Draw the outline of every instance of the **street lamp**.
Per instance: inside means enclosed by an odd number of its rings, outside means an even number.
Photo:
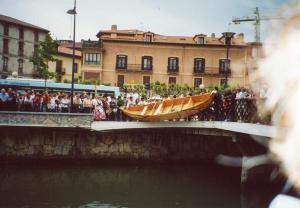
[[[227,88],[228,86],[228,81],[229,65],[229,49],[232,43],[232,38],[234,37],[235,33],[233,32],[223,32],[222,34],[225,39],[226,51],[226,55],[225,72],[225,86],[223,87]]]
[[[76,23],[76,13],[77,15],[76,8],[76,0],[74,2],[74,8],[67,11],[67,14],[74,15],[74,19],[73,36],[73,46],[72,63],[72,73],[71,90],[71,112],[73,112],[73,102],[74,86],[74,79],[75,63],[75,39]]]

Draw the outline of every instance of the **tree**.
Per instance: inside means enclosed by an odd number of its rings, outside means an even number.
[[[45,80],[45,89],[46,87],[46,83],[48,79],[53,79],[51,78],[55,77],[55,73],[51,72],[49,72],[49,62],[53,62],[57,60],[55,57],[56,57],[57,53],[58,42],[57,41],[52,39],[50,35],[51,34],[47,34],[44,41],[40,41],[38,46],[35,52],[31,58],[30,57],[30,62],[32,62],[36,68],[37,76]]]

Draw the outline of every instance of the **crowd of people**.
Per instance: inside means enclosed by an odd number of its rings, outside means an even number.
[[[123,121],[131,119],[124,115],[120,109],[123,106],[128,107],[138,105],[143,105],[154,101],[166,99],[177,98],[173,95],[167,96],[163,98],[157,97],[151,99],[147,99],[136,94],[128,94],[116,97],[105,94],[96,94],[84,92],[74,93],[73,100],[73,105],[71,109],[71,98],[70,93],[62,92],[53,92],[28,90],[23,92],[16,92],[10,88],[8,89],[1,89],[0,98],[0,110],[9,111],[19,111],[42,112],[57,112],[66,113],[70,112],[75,113],[94,113],[94,119],[99,121],[102,120]],[[234,90],[226,89],[222,94],[217,87],[211,92],[214,96],[211,106],[204,111],[187,119],[190,120],[224,120],[228,121],[243,120],[242,116],[248,113],[246,108],[242,107],[237,111],[236,104],[240,105],[248,100],[255,99],[254,93],[244,88]]]

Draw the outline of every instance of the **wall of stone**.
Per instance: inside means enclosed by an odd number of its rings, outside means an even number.
[[[109,132],[100,132],[73,128],[49,128],[27,127],[0,127],[1,134],[0,141],[0,160],[15,159],[93,159],[116,160],[139,161],[157,161],[198,160],[214,158],[217,154],[236,155],[240,155],[240,147],[245,148],[249,154],[257,154],[262,153],[266,150],[257,144],[248,136],[244,135],[236,136],[239,146],[232,142],[232,138],[227,136],[203,135],[199,135],[186,134],[186,131],[171,129],[165,130],[163,129],[119,131]]]
[[[74,113],[76,114],[68,113],[47,113],[25,112],[19,112],[1,111],[0,116],[0,126],[22,126],[27,127],[25,126],[48,127],[58,127],[62,128],[71,127],[90,128],[93,119],[91,114],[82,114]]]

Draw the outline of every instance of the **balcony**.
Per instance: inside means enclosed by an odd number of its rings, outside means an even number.
[[[64,68],[56,68],[56,73],[59,75],[65,75],[66,71],[66,69]]]
[[[170,68],[170,66],[168,66],[167,71],[169,74],[177,74],[179,71],[179,67],[174,68]]]
[[[82,44],[82,48],[99,48],[101,45],[99,41],[83,41]]]
[[[198,70],[198,69],[194,67],[193,72],[194,75],[199,76],[209,76],[222,77],[226,75],[225,70],[220,70],[219,67],[205,67],[205,69],[203,70]],[[232,74],[231,73],[231,70],[229,68],[228,75]]]
[[[145,73],[152,73],[152,65],[150,65],[148,69],[143,69],[142,65],[140,64],[126,64],[128,65],[124,67],[120,67],[116,65],[116,70],[122,72],[130,72]]]

